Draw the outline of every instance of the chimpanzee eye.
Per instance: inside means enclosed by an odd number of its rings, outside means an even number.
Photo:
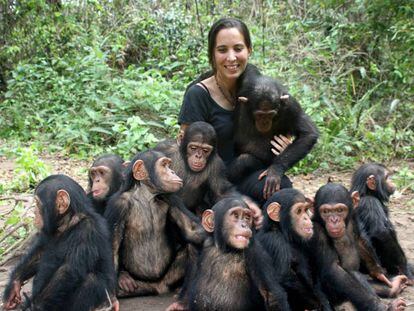
[[[344,212],[343,211],[343,208],[339,208],[338,211],[340,213]]]
[[[298,208],[296,213],[298,214],[296,215],[300,215],[302,213],[302,209],[300,208]]]

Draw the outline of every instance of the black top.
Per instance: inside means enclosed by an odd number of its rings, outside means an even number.
[[[218,153],[225,163],[228,164],[234,157],[234,112],[225,109],[219,105],[213,100],[208,91],[208,90],[198,85],[192,85],[185,94],[178,119],[178,124],[190,124],[197,121],[203,121],[212,125],[217,133],[218,149]]]

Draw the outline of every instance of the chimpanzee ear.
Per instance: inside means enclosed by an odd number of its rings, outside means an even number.
[[[375,191],[376,189],[376,180],[374,175],[371,175],[367,178],[366,183],[367,186],[370,190]]]
[[[122,163],[122,167],[125,168],[129,167],[127,166],[132,162],[130,161],[125,161]]]
[[[276,222],[279,222],[280,220],[280,213],[281,205],[277,202],[273,202],[269,204],[267,208],[267,212],[269,216],[270,219]]]
[[[143,161],[141,160],[136,160],[134,164],[133,163],[132,173],[133,171],[133,176],[136,180],[140,181],[144,180],[148,178],[148,174]]]
[[[57,191],[56,200],[56,206],[58,214],[62,215],[63,214],[66,212],[70,205],[70,197],[67,191],[62,189],[61,189]]]
[[[360,200],[360,196],[358,192],[359,191],[355,191],[353,192],[352,192],[351,196],[353,203],[353,205],[354,209],[358,207]]]
[[[241,103],[247,103],[248,102],[248,98],[246,97],[238,97],[238,102]]]
[[[210,209],[208,209],[204,211],[202,215],[202,221],[201,223],[203,227],[206,231],[210,233],[214,232],[214,211]]]

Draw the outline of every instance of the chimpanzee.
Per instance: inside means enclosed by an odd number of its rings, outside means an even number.
[[[318,309],[327,310],[331,310],[328,300],[318,286],[313,278],[308,256],[309,246],[309,242],[313,234],[313,224],[311,220],[313,205],[313,200],[305,197],[302,193],[295,189],[282,189],[269,198],[263,207],[264,213],[264,222],[262,227],[257,236],[264,248],[270,255],[273,261],[273,265],[277,270],[281,277],[281,284],[288,294],[288,300],[292,310]]]
[[[290,188],[292,184],[284,174],[289,169],[296,163],[307,155],[318,139],[318,131],[310,119],[304,112],[297,101],[283,88],[279,82],[269,77],[260,75],[253,71],[252,74],[245,74],[237,95],[240,101],[235,110],[235,145],[237,157],[229,166],[229,180],[237,184],[240,191],[262,203],[280,188]],[[280,155],[275,156],[269,147],[272,138],[277,135],[294,136],[294,141]]]
[[[320,188],[317,192],[315,198],[314,235],[311,241],[311,257],[322,285],[322,289],[332,304],[335,305],[350,300],[358,310],[403,310],[406,302],[402,299],[396,299],[387,306],[383,305],[375,292],[384,297],[395,297],[405,288],[406,276],[398,276],[393,278],[391,282],[386,278],[381,267],[377,263],[376,258],[372,256],[372,250],[370,245],[360,237],[353,212],[353,206],[357,206],[359,197],[357,192],[353,192],[351,196],[347,189],[340,184],[328,183]],[[372,276],[386,284],[381,284],[376,281],[372,281],[373,288],[369,284],[365,276],[358,272],[360,264],[361,256]]]
[[[270,257],[263,249],[259,242],[254,240],[252,227],[253,223],[252,212],[240,197],[229,197],[221,200],[210,209],[205,210],[202,216],[202,224],[209,236],[204,243],[203,249],[198,259],[197,268],[192,275],[188,292],[187,303],[190,310],[263,310],[290,310],[286,293],[279,284],[276,272],[272,266]]]
[[[169,141],[160,143],[156,148],[172,158],[172,167],[183,180],[184,186],[177,194],[183,199],[186,208],[200,216],[206,207],[213,205],[222,198],[226,196],[239,194],[235,189],[234,185],[228,181],[226,174],[226,169],[222,160],[217,153],[217,137],[214,128],[209,124],[203,121],[199,121],[191,124],[186,130],[182,140],[179,145],[175,142]],[[249,206],[256,214],[257,212],[250,202],[245,198],[248,202]]]
[[[10,279],[3,296],[4,307],[7,311],[13,309],[22,302],[20,294],[21,287],[25,281],[34,276],[32,294],[23,304],[23,310],[83,310],[88,311],[102,308],[119,309],[119,304],[115,297],[115,272],[111,256],[110,237],[104,219],[94,211],[82,187],[66,175],[51,175],[42,181],[35,190],[35,199],[36,205],[34,223],[40,231],[33,246],[17,265],[11,274]]]
[[[89,192],[88,196],[91,200],[95,209],[98,213],[103,214],[110,196],[116,192],[120,187],[123,179],[124,163],[123,159],[117,155],[113,154],[109,154],[98,157],[93,163],[88,173],[89,188]]]
[[[185,241],[201,244],[205,237],[204,231],[195,217],[183,206],[182,202],[174,193],[182,187],[182,180],[170,168],[171,160],[162,153],[154,150],[147,150],[136,155],[130,163],[126,170],[125,181],[118,192],[109,200],[105,215],[112,231],[113,251],[115,266],[118,273],[118,290],[117,295],[121,297],[163,293],[167,291],[183,278],[187,259],[187,253],[186,248],[181,246],[175,233],[179,231]]]
[[[409,279],[409,283],[412,285],[414,281],[414,276],[411,267],[407,264],[407,259],[398,241],[395,229],[389,218],[389,211],[387,205],[389,198],[395,191],[395,186],[389,178],[389,171],[384,165],[376,163],[369,163],[363,165],[354,172],[352,179],[351,191],[358,191],[360,195],[361,199],[359,203],[359,207],[356,211],[357,219],[361,229],[366,235],[373,246],[382,266],[391,274],[405,274]]]

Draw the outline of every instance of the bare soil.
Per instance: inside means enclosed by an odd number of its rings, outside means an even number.
[[[397,231],[400,242],[410,262],[414,263],[414,193],[407,189],[403,189],[403,191],[397,191],[393,196],[390,203],[391,217]],[[327,182],[329,176],[333,181],[343,183],[348,188],[352,171],[334,171],[329,173],[323,172],[315,172],[311,174],[303,175],[291,176],[294,187],[304,192],[305,194],[313,196],[318,188]],[[62,156],[53,156],[45,155],[40,158],[50,166],[52,174],[61,173],[66,174],[77,180],[86,190],[87,184],[87,169],[90,165],[90,162],[72,159]],[[155,297],[145,297],[122,299],[120,302],[121,310],[128,311],[147,311],[164,310],[173,300],[174,293]],[[14,172],[15,164],[14,160],[0,157],[0,185],[7,185],[14,177]],[[8,277],[8,273],[15,261],[13,260],[0,267],[0,290],[2,292]],[[409,287],[400,295],[404,297],[409,305],[407,310],[414,310],[414,287]],[[414,162],[397,162],[386,165],[392,170],[398,170],[400,167],[409,165],[411,172],[414,168]],[[0,214],[6,213],[12,209],[13,205],[4,205],[4,201],[0,201]],[[9,195],[27,199],[30,205],[30,200],[31,194],[14,193],[16,194]],[[24,290],[30,291],[30,284],[25,286]]]

